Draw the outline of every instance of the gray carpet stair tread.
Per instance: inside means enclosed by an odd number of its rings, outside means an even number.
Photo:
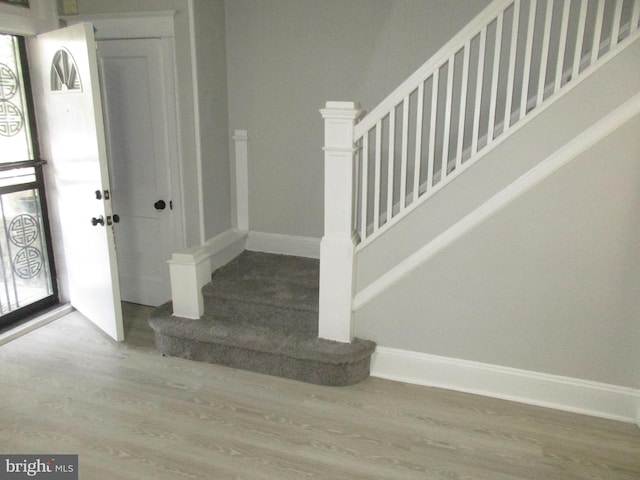
[[[322,339],[302,333],[282,333],[269,327],[251,324],[249,329],[245,323],[235,323],[229,319],[204,317],[200,320],[182,319],[171,315],[171,305],[167,304],[155,310],[148,322],[154,330],[168,336],[206,343],[217,344],[281,355],[288,357],[306,360],[313,360],[338,365],[362,360],[373,352],[375,345],[372,341],[356,339],[350,344]]]
[[[294,309],[318,312],[319,273],[319,261],[315,259],[245,251],[233,261],[217,270],[212,277],[212,282],[203,288],[203,295],[207,297],[226,299],[258,304],[271,305]]]

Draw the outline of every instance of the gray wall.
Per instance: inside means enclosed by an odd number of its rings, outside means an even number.
[[[488,4],[489,0],[458,1],[436,0],[226,0],[227,55],[230,129],[247,129],[249,134],[250,192],[250,225],[252,230],[282,234],[318,237],[322,236],[323,204],[322,121],[318,111],[329,100],[360,101],[364,109],[370,110],[425,61],[443,44]]]
[[[377,341],[379,345],[608,383],[635,388],[640,388],[640,298],[640,217],[638,210],[640,199],[640,115],[632,120],[426,263],[356,314],[356,335]]]
[[[250,137],[250,217],[252,230],[282,234],[318,237],[322,236],[323,208],[322,121],[318,110],[329,100],[352,100],[361,102],[365,109],[371,109],[486,5],[490,0],[457,1],[443,0],[225,0],[223,14],[223,0],[194,0],[202,157],[202,178],[198,179],[196,168],[195,132],[187,0],[111,0],[78,0],[78,14],[176,10],[176,41],[182,157],[187,243],[192,246],[200,242],[199,210],[196,183],[202,180],[204,203],[204,237],[211,238],[232,224],[229,177],[229,139],[234,129],[247,129]]]
[[[224,1],[194,0],[194,12],[198,77],[198,88],[200,129],[202,156],[202,177],[205,226],[205,239],[212,238],[231,227],[230,172],[229,165],[229,148],[227,100],[228,96],[227,85]]]

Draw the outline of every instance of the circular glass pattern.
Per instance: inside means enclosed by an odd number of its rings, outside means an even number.
[[[23,116],[19,108],[8,100],[0,100],[0,135],[7,137],[13,136],[19,133],[24,124]]]
[[[34,247],[28,246],[28,247],[20,249],[13,260],[13,269],[16,275],[23,279],[30,279],[36,277],[41,271],[43,264],[43,260],[41,252]]]
[[[0,100],[9,100],[15,95],[18,90],[18,80],[14,73],[6,64],[0,63]]]
[[[38,237],[39,227],[37,219],[31,215],[25,214],[21,214],[14,218],[9,225],[8,234],[11,243],[18,247],[24,247],[32,245]]]

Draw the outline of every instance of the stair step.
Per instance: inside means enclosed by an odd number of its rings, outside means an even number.
[[[246,251],[233,261],[214,272],[211,283],[207,284],[203,289],[206,316],[229,318],[268,327],[282,332],[303,333],[317,337],[318,328],[319,261],[315,259]]]
[[[233,261],[217,270],[212,276],[212,282],[203,288],[203,296],[208,297],[220,298],[264,305],[269,305],[307,311],[318,312],[319,278],[319,261],[315,259],[257,252],[245,251]]]
[[[369,376],[370,356],[376,346],[372,341],[357,339],[348,344],[318,338],[318,295],[319,261],[312,259],[244,251],[239,257],[215,272],[210,283],[203,290],[205,301],[205,314],[198,321],[171,316],[171,304],[163,305],[154,311],[149,322],[155,333],[156,346],[164,354],[213,363],[316,384],[335,386],[351,385],[363,380]]]

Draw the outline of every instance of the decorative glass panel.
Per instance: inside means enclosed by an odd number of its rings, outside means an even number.
[[[51,72],[51,91],[81,91],[81,84],[79,74],[74,60],[71,54],[66,49],[62,49],[57,51],[52,61]]]
[[[38,310],[57,303],[57,294],[47,223],[43,215],[44,208],[42,166],[45,162],[37,157],[37,148],[32,139],[36,138],[32,117],[30,92],[24,88],[29,82],[24,80],[28,75],[24,53],[24,39],[12,35],[0,34],[0,329]]]
[[[52,285],[47,254],[46,241],[43,234],[44,226],[38,190],[34,188],[0,195],[0,211],[3,217],[0,229],[0,314],[5,314],[52,295]]]
[[[0,149],[3,153],[0,157],[0,163],[6,163],[29,160],[33,160],[33,152],[24,87],[20,80],[23,76],[21,70],[21,65],[18,60],[19,56],[17,38],[13,36],[0,34]]]

